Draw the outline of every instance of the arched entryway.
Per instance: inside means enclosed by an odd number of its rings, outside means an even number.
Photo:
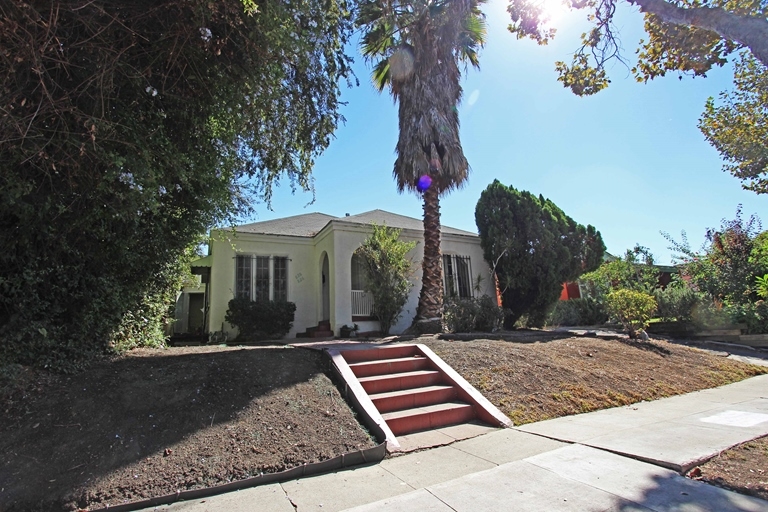
[[[330,320],[330,284],[329,263],[329,259],[327,253],[324,253],[321,268],[321,282],[322,314],[321,320],[325,321]]]

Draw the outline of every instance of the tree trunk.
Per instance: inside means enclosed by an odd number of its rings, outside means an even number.
[[[422,284],[415,322],[431,320],[439,322],[442,316],[443,300],[442,263],[440,241],[440,218],[439,193],[436,186],[431,186],[424,193],[424,218],[423,222],[424,230],[424,253],[422,261]]]
[[[686,25],[714,32],[724,38],[743,45],[751,50],[753,56],[768,68],[768,20],[759,17],[739,15],[721,8],[701,7],[690,8],[678,7],[665,0],[626,0],[631,4],[639,6],[642,12],[654,14],[667,23],[679,25]]]

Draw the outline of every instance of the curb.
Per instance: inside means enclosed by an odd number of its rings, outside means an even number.
[[[381,462],[386,454],[386,444],[382,443],[374,447],[344,454],[324,461],[306,464],[287,470],[275,473],[269,473],[211,487],[180,491],[176,493],[147,499],[140,501],[116,505],[107,505],[103,507],[89,510],[105,510],[121,512],[133,511],[155,506],[172,504],[176,502],[196,499],[277,482],[282,482],[299,478],[318,475],[365,464]]]

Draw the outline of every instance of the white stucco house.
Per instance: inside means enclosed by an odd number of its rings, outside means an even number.
[[[185,288],[177,308],[177,333],[182,326],[200,323],[194,309],[203,304],[205,332],[227,331],[231,340],[237,333],[225,320],[228,302],[236,296],[286,299],[297,304],[292,330],[286,336],[291,339],[308,331],[329,331],[338,336],[341,326],[357,323],[361,332],[379,331],[378,323],[371,315],[372,302],[363,290],[360,267],[353,253],[371,232],[371,222],[401,229],[401,239],[418,242],[410,254],[414,264],[414,285],[400,320],[389,330],[396,335],[409,327],[414,317],[421,287],[421,260],[423,253],[423,229],[421,220],[379,210],[340,218],[320,213],[312,213],[243,225],[231,229],[212,232],[209,255],[193,263],[193,272],[202,276],[200,288]],[[442,245],[445,291],[447,296],[469,297],[495,293],[489,267],[484,260],[479,236],[471,232],[442,226]]]

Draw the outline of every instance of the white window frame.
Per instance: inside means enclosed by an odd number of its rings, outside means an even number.
[[[471,263],[471,257],[457,254],[443,254],[441,262],[443,265],[443,290],[445,298],[474,298],[474,287]],[[466,262],[466,283],[462,283],[463,279],[457,264],[459,260]],[[453,295],[449,295],[449,281],[452,288],[457,292]],[[466,284],[466,294],[462,295],[462,288],[461,284]],[[446,258],[450,266],[451,273],[449,274],[446,264]]]
[[[269,284],[268,300],[275,300],[275,259],[285,259],[285,301],[289,299],[290,294],[288,274],[289,275],[290,258],[286,255],[241,254],[238,254],[235,258],[235,278],[234,295],[238,297],[238,289],[240,262],[244,260],[250,263],[250,278],[248,300],[255,300],[256,286],[257,274],[256,276],[257,263],[261,257],[268,260]]]

